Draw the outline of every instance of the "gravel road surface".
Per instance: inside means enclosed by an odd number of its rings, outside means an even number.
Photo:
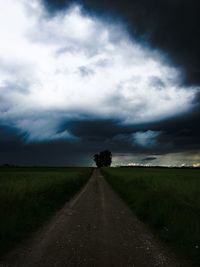
[[[111,188],[97,169],[95,169],[90,180],[84,188],[69,202],[39,231],[33,237],[3,259],[0,264],[1,267],[51,267],[55,266],[60,267],[83,267],[149,267],[164,266],[168,267],[183,266],[160,242],[156,240],[150,231],[137,219],[126,205]]]

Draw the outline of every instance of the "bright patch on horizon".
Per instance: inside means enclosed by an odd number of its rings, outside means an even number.
[[[91,116],[100,119],[117,119],[125,124],[143,123],[156,121],[171,117],[188,111],[192,108],[196,92],[200,88],[190,88],[181,86],[180,72],[172,66],[165,63],[163,55],[156,51],[152,51],[136,40],[131,39],[126,30],[122,25],[106,22],[99,18],[85,14],[79,5],[74,5],[69,8],[58,13],[54,16],[49,15],[39,0],[32,1],[24,0],[8,0],[0,2],[0,123],[17,129],[26,136],[27,141],[37,141],[59,139],[70,139],[74,137],[65,129],[59,133],[60,125],[64,122]],[[141,138],[141,132],[135,137],[139,143],[142,140],[150,140],[148,136]]]

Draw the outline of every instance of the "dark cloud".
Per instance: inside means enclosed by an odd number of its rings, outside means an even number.
[[[0,133],[1,137],[0,142],[0,165],[5,164],[30,165],[34,166],[35,165],[55,165],[59,166],[76,165],[88,165],[93,155],[90,151],[88,152],[87,146],[83,145],[81,142],[72,144],[68,141],[54,141],[35,143],[24,143],[22,136],[17,135],[14,131],[4,127],[0,127]]]
[[[66,140],[57,140],[35,143],[24,143],[23,136],[18,135],[16,131],[3,127],[0,128],[1,139],[0,142],[0,164],[10,163],[8,164],[31,165],[87,165],[92,163],[92,158],[93,154],[106,148],[111,150],[113,154],[128,153],[133,155],[148,154],[164,155],[168,153],[187,152],[200,150],[200,127],[197,126],[199,116],[198,115],[194,116],[165,121],[165,122],[154,124],[129,125],[125,126],[116,121],[106,120],[92,120],[70,122],[68,128],[73,135],[79,136],[79,140],[75,142],[70,142]],[[139,146],[134,144],[132,136],[136,133],[150,131],[155,132],[160,131],[159,139],[154,146]],[[61,131],[65,131],[65,125],[63,124]]]
[[[155,48],[159,48],[165,51],[170,57],[172,61],[185,70],[185,81],[194,84],[200,84],[200,48],[200,27],[199,29],[200,21],[199,13],[200,11],[200,2],[196,0],[187,1],[189,0],[174,1],[170,0],[156,0],[152,1],[146,0],[136,0],[132,1],[126,0],[83,0],[78,2],[84,5],[84,7],[92,12],[97,12],[108,19],[111,14],[113,19],[120,18],[128,25],[130,31],[135,35],[147,41]],[[61,9],[75,1],[53,0],[44,0],[51,10]]]
[[[181,81],[186,84],[200,85],[200,28],[200,18],[199,14],[200,10],[200,2],[197,0],[179,0],[175,1],[171,0],[156,0],[152,1],[146,0],[135,0],[130,2],[129,0],[120,0],[116,1],[112,0],[83,0],[81,2],[85,8],[102,16],[108,19],[111,15],[113,19],[120,19],[127,24],[129,30],[135,38],[136,36],[145,42],[145,41],[154,49],[160,49],[165,52],[171,62],[183,70],[185,75]],[[124,149],[129,151],[134,149],[129,145],[129,137],[132,132],[152,130],[153,131],[162,131],[162,135],[159,138],[159,145],[153,150],[163,154],[170,151],[174,152],[181,151],[200,150],[200,128],[199,124],[200,118],[200,93],[197,93],[194,101],[195,109],[190,113],[167,120],[161,121],[157,123],[151,123],[136,125],[133,127],[126,127],[116,132],[117,138],[114,139],[120,151]],[[165,88],[165,83],[156,76],[149,79],[149,85],[161,90]],[[53,10],[54,2],[59,3],[60,9],[71,1],[60,1],[46,0],[46,3],[50,3]],[[145,148],[134,148],[135,153],[138,149],[144,153]],[[111,98],[113,104],[118,102]]]
[[[161,90],[165,88],[165,84],[159,77],[153,76],[149,79],[149,86],[151,86],[158,89],[159,90]]]
[[[82,66],[79,68],[80,74],[84,77],[86,77],[94,74],[94,71],[91,69],[84,66]]]
[[[56,116],[54,111],[44,115],[43,121],[41,114],[30,114],[35,120],[27,120],[28,128],[37,127],[43,134],[47,133],[52,136],[63,136],[64,138],[47,141],[39,138],[40,142],[30,143],[24,142],[25,137],[14,126],[9,128],[1,124],[0,131],[0,164],[39,165],[86,165],[90,163],[93,154],[104,149],[108,149],[117,154],[122,153],[154,155],[163,155],[170,153],[200,151],[200,92],[193,101],[194,109],[187,113],[167,119],[154,122],[126,124],[116,119],[100,119],[93,116],[86,119],[65,119],[66,114]],[[146,0],[117,0],[84,0],[78,1],[88,12],[97,14],[107,20],[123,20],[128,26],[129,32],[153,50],[161,49],[166,55],[169,61],[184,70],[183,84],[200,85],[200,32],[199,28],[200,22],[199,12],[200,4],[199,0],[156,0],[152,1]],[[14,88],[19,93],[24,93],[24,88],[28,86],[26,81],[22,80],[17,84],[4,84],[7,94],[0,95],[1,104],[0,111],[7,113],[7,99]],[[107,96],[108,107],[124,105],[124,109],[130,106],[132,109],[132,103],[128,103],[120,94],[121,90],[119,86],[119,94],[114,96]],[[57,0],[43,0],[52,12],[60,10],[75,1]],[[155,140],[147,142],[142,146],[135,143],[133,136],[140,136],[144,133],[160,133]],[[165,90],[165,82],[157,76],[152,76],[146,83],[150,86],[160,90]],[[94,74],[90,67],[83,66],[79,68],[80,74],[86,78]],[[57,51],[58,56],[67,51],[77,51],[78,48],[73,45],[66,46]],[[43,124],[50,118],[54,117],[59,129],[58,133],[54,133],[54,125]],[[14,67],[4,66],[9,72],[21,74],[20,65]],[[64,139],[68,132],[78,138],[75,143]],[[101,59],[95,64],[103,69],[108,63],[105,59]],[[146,156],[143,161],[155,161],[158,156]],[[137,76],[133,76],[131,82],[137,84],[141,81]],[[22,124],[26,129],[26,119]],[[140,105],[145,109],[143,101]],[[148,144],[153,142],[153,146]]]
[[[101,120],[89,118],[87,120],[75,121],[70,123],[70,129],[73,134],[82,138],[87,138],[88,140],[96,138],[101,139],[105,139],[114,137],[115,135],[125,131],[124,127],[120,126],[119,122],[118,122],[114,120]]]
[[[157,157],[155,156],[148,156],[144,158],[143,157],[142,161],[152,161],[157,159]]]

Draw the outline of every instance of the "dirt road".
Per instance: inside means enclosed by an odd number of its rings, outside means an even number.
[[[159,242],[158,243],[141,222],[137,220],[129,209],[110,187],[104,179],[98,170],[95,170],[89,182],[75,198],[64,206],[45,227],[35,235],[34,239],[30,240],[20,248],[16,250],[0,263],[0,267],[51,267],[55,266],[62,267],[80,267],[84,266],[91,267],[149,267],[164,266],[168,267],[183,266],[175,260]]]

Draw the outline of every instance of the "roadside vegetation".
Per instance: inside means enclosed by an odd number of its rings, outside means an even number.
[[[27,236],[27,235],[35,230],[69,199],[86,183],[90,176],[92,169],[90,168],[38,168],[40,167],[32,168],[2,168],[0,170],[0,246],[0,255],[2,255],[17,244],[21,240]]]
[[[186,169],[149,168],[103,168],[103,172],[107,180],[111,185],[127,203],[129,206],[140,219],[148,224],[156,234],[178,253],[191,259],[196,263],[200,265],[200,170]]]

